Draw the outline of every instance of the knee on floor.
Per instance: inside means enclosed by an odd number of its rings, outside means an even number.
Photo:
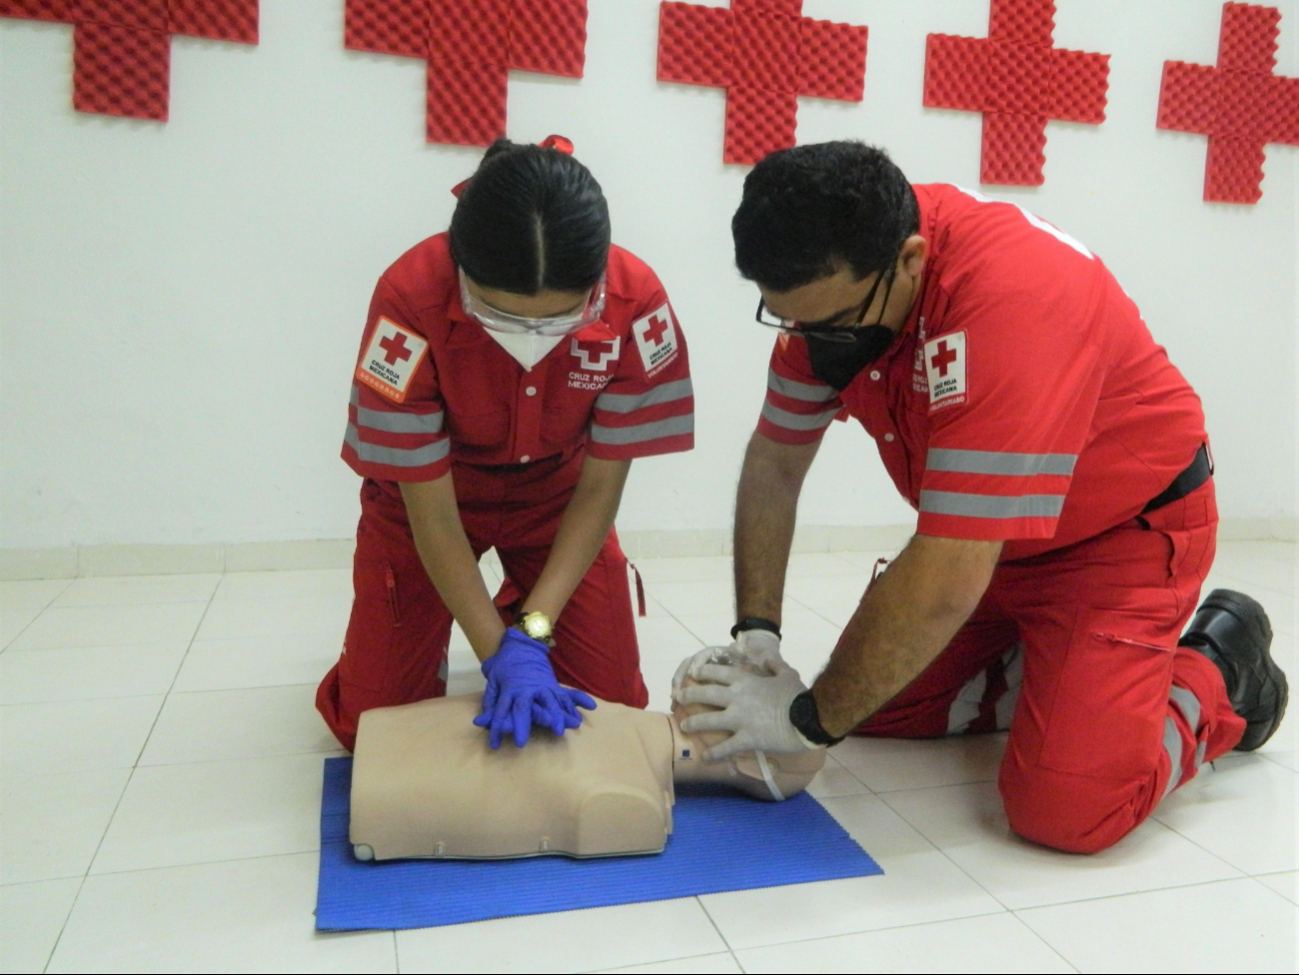
[[[1134,829],[1141,821],[1134,809],[1131,789],[1117,789],[1112,781],[1068,774],[1043,771],[1029,779],[1014,781],[1001,780],[1000,789],[1011,830],[1027,840],[1068,853],[1091,854],[1107,849]]]

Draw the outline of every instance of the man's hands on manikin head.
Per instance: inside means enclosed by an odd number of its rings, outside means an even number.
[[[706,647],[682,661],[672,679],[672,690],[675,698],[688,677],[700,680],[699,668],[709,664],[745,664],[757,672],[774,671],[774,662],[785,663],[780,652],[781,638],[768,630],[753,629],[740,632],[733,643],[725,647]]]
[[[796,753],[817,747],[801,735],[788,719],[792,699],[807,690],[797,671],[780,657],[780,638],[764,629],[741,632],[732,646],[707,648],[684,661],[674,677],[673,695],[682,705],[701,704],[720,709],[693,715],[680,723],[684,732],[729,731],[732,735],[703,753],[706,761],[719,761],[745,752]],[[687,676],[701,683],[683,686]]]
[[[533,725],[546,728],[558,737],[582,724],[582,718],[577,709],[595,710],[596,702],[586,693],[559,684],[550,661],[548,646],[511,627],[505,630],[496,653],[483,662],[481,669],[488,681],[482,700],[482,713],[473,721],[476,726],[488,728],[490,748],[497,749],[506,735],[511,735],[517,747],[523,748],[529,739]]]

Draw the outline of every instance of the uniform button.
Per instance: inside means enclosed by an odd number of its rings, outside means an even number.
[[[520,463],[526,463],[530,462],[530,455],[523,455],[520,459]]]
[[[873,370],[869,373],[871,380],[875,381],[879,381],[882,376],[881,372],[877,370]]]
[[[895,441],[895,435],[892,433],[885,433],[884,439],[886,442],[891,443]]]
[[[525,389],[526,395],[530,397],[534,396],[538,393],[536,387],[530,386]]]

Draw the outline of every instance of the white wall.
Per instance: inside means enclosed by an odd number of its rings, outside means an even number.
[[[165,126],[71,112],[69,28],[0,19],[0,549],[107,543],[243,542],[344,537],[353,532],[358,481],[337,458],[353,358],[374,278],[406,247],[447,225],[453,201],[447,190],[474,168],[477,152],[423,143],[423,63],[342,50],[342,0],[263,0],[260,47],[173,40],[171,119]],[[1077,235],[1108,261],[1204,399],[1216,448],[1223,515],[1238,518],[1295,516],[1295,151],[1271,146],[1263,201],[1255,208],[1202,203],[1205,139],[1154,129],[1162,60],[1215,61],[1221,3],[1211,0],[1059,0],[1056,45],[1113,54],[1108,122],[1101,127],[1051,123],[1044,188],[984,190],[1021,203]],[[571,136],[609,194],[617,239],[653,264],[668,286],[690,341],[698,392],[699,432],[696,452],[637,464],[620,523],[627,529],[724,529],[741,452],[760,407],[770,336],[751,322],[757,294],[733,272],[728,227],[746,169],[721,165],[723,92],[655,82],[657,0],[591,0],[586,76],[581,82],[514,73],[510,85],[510,136],[533,141],[555,131]],[[920,106],[926,33],[986,34],[988,0],[806,0],[808,15],[870,25],[866,101],[857,105],[803,99],[798,136],[803,143],[850,135],[887,146],[912,180],[978,184],[980,116]],[[801,520],[818,525],[892,524],[909,520],[861,429],[836,424],[813,473]],[[1296,74],[1294,4],[1283,0],[1282,73]]]

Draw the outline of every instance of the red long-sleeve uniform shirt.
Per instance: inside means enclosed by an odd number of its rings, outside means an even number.
[[[606,303],[600,326],[566,338],[530,370],[525,370],[461,307],[457,271],[444,233],[414,246],[383,275],[374,292],[353,384],[343,458],[357,472],[399,497],[395,482],[435,480],[447,472],[453,460],[483,466],[526,464],[584,448],[590,456],[605,459],[628,459],[690,449],[693,445],[693,394],[685,342],[663,288],[652,270],[635,256],[614,245],[609,254]]]
[[[1136,307],[1102,263],[1085,246],[1019,207],[947,185],[916,185],[923,235],[930,245],[920,297],[891,350],[838,391],[814,374],[805,339],[781,336],[771,360],[767,395],[758,430],[773,441],[790,444],[815,443],[841,410],[858,419],[873,439],[896,486],[919,513],[917,532],[944,537],[1005,541],[1004,560],[1023,558],[1092,537],[1135,516],[1187,466],[1206,437],[1200,400],[1151,335]]]

